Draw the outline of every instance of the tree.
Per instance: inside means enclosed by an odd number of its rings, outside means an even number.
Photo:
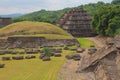
[[[120,6],[119,6],[113,5],[115,6],[104,6],[101,8],[97,10],[95,14],[92,22],[93,28],[94,29],[98,32],[96,33],[106,36],[116,36],[114,35],[118,34],[118,30],[120,29]]]
[[[113,0],[112,3],[113,4],[120,4],[120,0]]]
[[[102,1],[99,1],[98,0],[97,5],[103,5],[106,4]]]

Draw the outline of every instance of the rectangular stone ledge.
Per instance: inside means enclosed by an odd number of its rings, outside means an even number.
[[[66,46],[64,45],[68,46],[66,45],[71,45],[71,46],[79,44],[77,40],[75,39],[46,39],[43,37],[10,37],[5,41],[7,42],[2,41],[0,44],[0,47],[6,47],[4,46],[9,47],[15,47],[13,48],[20,47],[31,47],[46,46]]]

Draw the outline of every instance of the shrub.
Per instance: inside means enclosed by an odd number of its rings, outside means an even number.
[[[49,56],[53,53],[52,52],[49,48],[44,48],[43,50],[45,55],[48,56]]]

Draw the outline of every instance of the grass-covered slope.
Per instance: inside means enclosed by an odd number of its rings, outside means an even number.
[[[84,48],[90,48],[91,44],[92,45],[96,47],[97,45],[92,41],[88,39],[84,38],[77,38],[78,42],[79,42],[81,47]]]
[[[67,38],[72,38],[72,36],[71,36],[66,32],[60,28],[54,25],[48,23],[40,22],[36,22],[26,21],[22,21],[24,22],[19,22],[11,24],[5,27],[0,29],[0,35],[4,36],[2,37],[13,36],[42,36],[48,38],[53,38],[55,39],[60,38],[64,38],[62,39]]]

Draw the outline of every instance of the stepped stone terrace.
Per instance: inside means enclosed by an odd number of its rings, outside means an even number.
[[[58,26],[65,30],[73,36],[76,37],[88,37],[96,35],[94,31],[91,29],[91,25],[92,17],[91,16],[87,14],[87,12],[81,8],[75,8],[71,10],[64,14],[61,18],[56,24]]]

